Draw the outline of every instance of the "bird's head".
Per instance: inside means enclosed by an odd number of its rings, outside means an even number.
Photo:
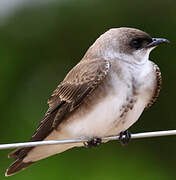
[[[133,28],[127,28],[124,27],[120,28],[115,28],[111,29],[100,36],[91,47],[89,51],[87,52],[94,54],[94,56],[101,57],[107,59],[119,59],[127,62],[132,63],[142,64],[148,60],[150,52],[156,47],[160,44],[166,43],[170,43],[167,39],[161,38],[153,38],[148,34],[140,30]]]

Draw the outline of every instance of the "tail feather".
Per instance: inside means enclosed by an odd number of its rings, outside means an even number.
[[[23,159],[18,159],[14,161],[9,167],[6,172],[5,176],[10,176],[18,172],[19,171],[24,169],[31,165],[31,164],[35,162],[23,162]]]
[[[32,149],[32,147],[29,147],[25,148],[18,148],[10,153],[8,154],[8,158],[12,158],[19,159],[17,158],[21,159],[25,156],[26,156],[28,152]]]
[[[18,148],[14,151],[13,151],[7,156],[10,158],[15,158],[15,160],[10,166],[7,170],[5,175],[8,176],[12,175],[16,173],[21,170],[25,169],[26,168],[34,162],[37,161],[35,158],[39,160],[49,156],[57,153],[57,150],[52,150],[52,148],[48,148],[48,146],[44,147],[35,147],[37,148],[32,147]],[[58,101],[56,105],[58,105],[51,108],[49,108],[49,109],[40,123],[37,129],[34,134],[29,141],[41,141],[47,139],[54,130],[53,124],[55,117],[57,114],[60,107],[65,105],[66,104],[68,106],[65,101]],[[60,119],[62,119],[64,115],[62,112]],[[60,121],[62,120],[57,119],[57,126]],[[55,139],[55,138],[51,136],[52,137],[48,139],[51,140]],[[24,161],[25,159],[26,157],[28,160],[29,161]],[[48,152],[48,149],[51,149],[50,152]],[[30,151],[34,149],[36,149],[32,152]],[[56,117],[59,118],[59,116]],[[58,137],[57,135],[56,138]],[[38,152],[40,153],[35,153]]]
[[[8,158],[15,158],[16,160],[17,155],[15,154],[18,154],[19,149],[17,149],[8,154]]]

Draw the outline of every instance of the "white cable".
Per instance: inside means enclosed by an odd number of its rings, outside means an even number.
[[[91,139],[81,138],[77,138],[79,139],[74,139],[56,140],[42,141],[30,142],[18,143],[4,144],[0,144],[0,149],[8,149],[26,147],[42,146],[45,145],[63,144],[76,143],[81,143],[86,142]],[[176,135],[176,130],[166,130],[168,131],[163,131],[149,132],[141,133],[131,134],[131,138],[134,139],[144,138],[151,137],[168,136],[172,135]],[[101,138],[102,140],[102,142],[113,140],[118,140],[119,138],[119,136],[108,136],[110,137],[105,137]]]

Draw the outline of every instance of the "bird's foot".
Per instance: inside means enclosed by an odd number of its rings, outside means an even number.
[[[131,138],[131,133],[127,130],[122,132],[121,132],[119,137],[120,143],[121,141],[122,146],[126,146],[130,140]],[[126,137],[123,137],[124,136]]]
[[[84,146],[88,148],[95,147],[99,146],[102,142],[102,139],[100,138],[91,138],[93,139],[88,140],[90,141],[84,142]]]

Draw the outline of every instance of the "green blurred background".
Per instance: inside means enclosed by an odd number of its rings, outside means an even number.
[[[130,129],[133,133],[140,132],[172,129],[176,129],[175,107],[176,95],[176,87],[175,83],[176,71],[176,61],[175,57],[176,49],[176,0],[122,0],[79,0],[37,1],[26,4],[21,1],[16,6],[15,10],[6,10],[1,6],[0,11],[4,10],[7,15],[0,19],[0,108],[1,120],[0,131],[0,143],[23,142],[29,139],[47,109],[47,100],[52,92],[70,69],[80,60],[89,46],[94,42],[97,37],[110,28],[125,26],[138,28],[149,33],[154,37],[163,37],[169,39],[172,43],[158,47],[149,57],[156,62],[161,68],[163,80],[163,87],[159,98],[156,104],[142,115],[137,123]],[[130,180],[134,179],[151,180],[176,180],[176,137],[166,137],[132,140],[127,147],[122,147],[119,142],[111,142],[104,144],[98,148],[89,149],[83,148],[76,148],[54,156],[36,163],[26,170],[8,178],[14,180],[49,179],[55,179],[70,180],[74,179],[95,180],[112,180],[117,179]],[[7,159],[7,154],[12,150],[0,150],[0,180],[6,178],[4,176],[5,170],[12,161],[11,159]]]

